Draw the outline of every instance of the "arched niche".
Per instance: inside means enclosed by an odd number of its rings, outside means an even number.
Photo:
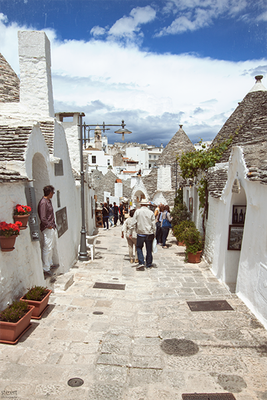
[[[134,194],[133,198],[133,202],[135,203],[139,203],[141,200],[146,198],[146,197],[145,193],[141,190],[137,190]]]
[[[44,156],[40,153],[35,153],[35,154],[32,160],[32,167],[33,185],[35,190],[36,200],[37,205],[38,203],[43,196],[43,187],[49,185],[50,183],[47,167]]]

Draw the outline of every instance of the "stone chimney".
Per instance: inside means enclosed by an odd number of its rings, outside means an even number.
[[[52,89],[51,66],[50,43],[45,33],[41,31],[18,31],[19,53],[20,77],[20,101],[23,106],[29,109],[31,113],[34,113],[44,117],[54,117],[53,93]]]

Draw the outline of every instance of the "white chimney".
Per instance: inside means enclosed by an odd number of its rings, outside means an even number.
[[[54,117],[53,95],[51,73],[51,66],[50,43],[45,33],[41,31],[18,31],[19,53],[20,77],[20,101],[23,106],[30,109],[30,112],[46,117]]]

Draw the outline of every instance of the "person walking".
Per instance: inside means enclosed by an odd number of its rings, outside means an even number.
[[[38,213],[40,220],[40,229],[43,237],[42,244],[42,252],[43,270],[45,276],[52,276],[53,274],[51,268],[58,267],[58,262],[57,243],[57,233],[55,220],[53,206],[51,200],[55,192],[53,185],[48,185],[43,188],[44,195],[40,201],[38,205]]]
[[[136,210],[130,210],[129,216],[125,221],[122,228],[122,238],[124,237],[127,239],[129,252],[130,261],[131,263],[135,262],[137,263],[138,262],[137,249],[136,247],[137,237],[136,227],[134,226],[131,227],[131,220],[134,215],[135,211]],[[134,259],[133,245],[135,248],[135,257]]]
[[[153,259],[152,254],[152,247],[153,241],[156,231],[155,217],[153,211],[149,210],[148,206],[148,202],[143,198],[140,203],[140,208],[136,210],[130,224],[132,227],[136,226],[137,236],[137,250],[138,260],[139,264],[136,269],[139,270],[144,270],[145,266],[143,251],[143,246],[145,242],[146,248],[146,268],[151,268]]]
[[[113,220],[114,216],[113,210],[111,205],[109,205],[109,222],[111,227],[114,226]]]
[[[122,225],[124,224],[125,214],[125,206],[121,203],[120,202],[119,211],[119,216],[120,224]]]
[[[171,218],[169,207],[170,206],[166,205],[164,206],[164,210],[162,213],[161,229],[162,231],[162,247],[165,249],[167,249],[166,242],[171,226],[172,216]]]
[[[162,204],[160,204],[159,209],[159,211],[157,215],[156,222],[156,234],[157,244],[163,245],[162,244],[162,230],[161,225],[162,221],[162,217],[164,210],[164,205]]]
[[[119,209],[117,205],[116,206],[116,202],[114,202],[113,205],[114,221],[114,227],[117,226],[118,217]]]
[[[108,225],[109,217],[109,210],[106,202],[105,202],[102,209],[103,221],[104,229],[109,229],[109,223]]]

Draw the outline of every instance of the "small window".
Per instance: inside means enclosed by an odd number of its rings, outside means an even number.
[[[151,159],[151,154],[149,154],[149,159]]]
[[[92,157],[92,164],[96,164],[96,157],[94,154]]]
[[[154,159],[158,158],[156,157],[158,156],[154,155]]]
[[[107,160],[107,164],[109,167],[110,163],[110,159]]]

